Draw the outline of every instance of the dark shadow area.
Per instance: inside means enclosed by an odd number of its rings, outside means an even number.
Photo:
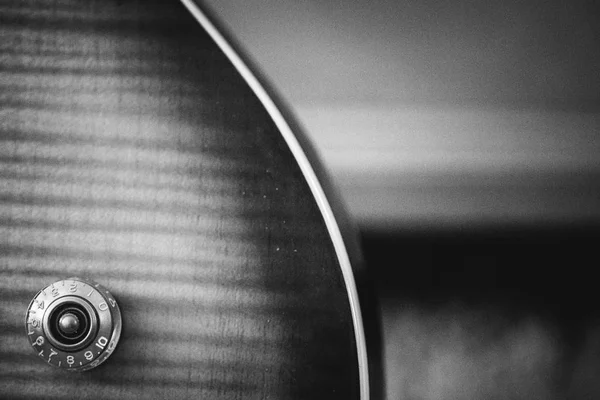
[[[388,398],[437,398],[430,386],[445,387],[446,398],[474,398],[473,394],[490,398],[525,398],[533,389],[543,387],[551,396],[581,398],[597,392],[584,377],[598,375],[600,362],[594,340],[599,318],[596,271],[600,224],[591,225],[515,226],[418,231],[365,229],[362,233],[365,259],[375,281],[381,307]],[[432,373],[444,359],[457,361],[446,371],[465,372],[465,376],[444,374],[436,378]],[[532,343],[545,343],[540,353],[553,354],[542,361],[535,361],[536,354],[529,343],[520,339],[526,336],[534,331]],[[518,374],[524,359],[528,361],[527,372],[518,378],[528,377],[529,382],[517,382],[512,375]],[[454,389],[453,385],[460,385],[463,378],[471,388]],[[409,348],[418,350],[418,354],[406,355]],[[414,389],[418,380],[421,390]]]

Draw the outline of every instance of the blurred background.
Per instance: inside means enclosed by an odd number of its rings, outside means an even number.
[[[295,113],[328,169],[360,231],[366,263],[375,284],[379,312],[365,316],[379,322],[382,334],[382,399],[600,399],[600,328],[597,269],[600,226],[600,4],[594,1],[390,0],[210,0],[206,2],[223,21]]]

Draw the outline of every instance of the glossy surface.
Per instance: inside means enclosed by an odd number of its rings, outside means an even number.
[[[0,122],[1,259],[0,268],[0,371],[0,398],[137,398],[357,398],[359,390],[355,339],[347,293],[329,234],[299,167],[270,118],[246,84],[188,12],[177,2],[13,2],[2,4],[0,76],[2,115]],[[49,281],[75,275],[88,276],[108,287],[119,301],[123,315],[123,333],[117,350],[106,363],[84,375],[49,369],[36,360],[22,334],[22,316],[32,295]]]

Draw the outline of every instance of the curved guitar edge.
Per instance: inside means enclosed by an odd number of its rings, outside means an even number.
[[[377,306],[371,283],[362,259],[356,227],[348,217],[342,200],[334,185],[330,183],[324,167],[320,162],[316,151],[308,139],[302,133],[302,129],[284,102],[266,82],[268,81],[247,55],[240,51],[240,47],[207,6],[196,0],[180,0],[226,56],[243,78],[267,111],[283,137],[305,178],[317,204],[330,235],[340,265],[350,304],[357,348],[361,400],[368,400],[371,394],[375,398],[380,398],[379,385],[370,385],[370,380],[376,379],[370,373],[380,376],[379,355],[379,332],[377,320]],[[361,308],[369,311],[372,316],[365,327]],[[369,350],[375,357],[370,359],[367,355],[367,336],[369,340]]]

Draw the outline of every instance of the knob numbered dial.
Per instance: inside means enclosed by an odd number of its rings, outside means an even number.
[[[114,350],[120,337],[122,324],[120,311],[116,301],[106,288],[94,282],[76,278],[71,278],[53,283],[40,291],[31,302],[27,311],[26,328],[30,344],[39,357],[52,366],[72,371],[84,371],[94,368],[106,360]]]

